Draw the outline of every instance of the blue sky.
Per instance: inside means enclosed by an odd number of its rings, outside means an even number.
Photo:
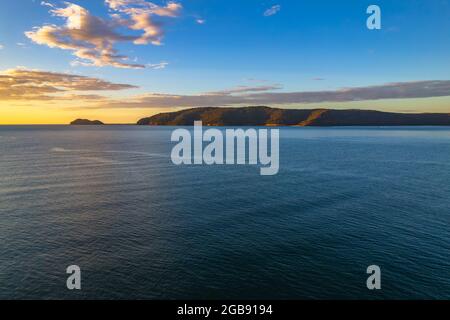
[[[108,65],[100,66],[73,65],[73,50],[66,50],[37,43],[24,34],[46,24],[65,25],[65,17],[51,15],[51,5],[42,5],[40,0],[3,1],[0,17],[0,71],[21,66],[31,69],[83,75],[116,83],[131,84],[140,87],[123,92],[108,92],[108,97],[154,93],[193,95],[236,87],[268,84],[280,86],[275,92],[293,92],[335,90],[345,87],[363,87],[389,83],[431,80],[448,80],[450,72],[450,0],[406,0],[384,1],[346,0],[342,1],[232,0],[193,0],[177,1],[181,8],[176,17],[156,16],[154,20],[163,22],[162,45],[137,45],[131,41],[115,42],[114,47],[119,53],[129,57],[128,62],[146,65],[165,63],[164,68],[125,69]],[[74,0],[70,2],[88,10],[90,15],[110,20],[111,8],[102,0]],[[368,30],[366,26],[366,8],[373,3],[381,7],[382,13],[382,30]],[[118,28],[119,33],[137,36],[143,31]],[[274,6],[279,6],[280,11],[265,17],[264,12]],[[60,1],[47,1],[57,9],[68,5]],[[152,1],[163,9],[169,3],[165,1]]]

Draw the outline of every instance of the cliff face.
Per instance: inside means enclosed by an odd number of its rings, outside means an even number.
[[[98,120],[93,120],[93,121],[86,119],[78,119],[71,122],[70,125],[103,125],[104,123]]]
[[[194,121],[201,120],[205,126],[391,126],[414,125],[450,125],[450,114],[439,114],[435,113],[413,114],[396,113],[362,110],[340,110],[318,109],[305,110],[285,109],[281,109],[265,107],[247,107],[243,108],[197,108],[168,113],[163,113],[147,118],[139,120],[138,125],[184,126],[189,126],[193,125]]]

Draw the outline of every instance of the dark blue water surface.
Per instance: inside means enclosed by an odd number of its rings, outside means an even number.
[[[441,299],[450,299],[450,128],[411,127],[393,128],[281,128],[280,171],[276,176],[260,176],[258,166],[174,166],[170,160],[172,128],[123,126],[89,127],[47,126],[0,126],[0,298],[151,299],[311,299],[331,298],[354,299]],[[66,290],[66,266],[77,264],[82,268],[82,291]],[[382,291],[369,291],[366,287],[366,268],[374,263],[382,268]]]

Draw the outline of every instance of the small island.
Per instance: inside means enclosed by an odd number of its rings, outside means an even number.
[[[69,124],[72,125],[104,125],[104,123],[98,120],[79,119],[78,119],[76,119]]]

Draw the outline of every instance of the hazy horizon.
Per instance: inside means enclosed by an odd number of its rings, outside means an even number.
[[[11,125],[70,125],[71,121],[77,120],[84,119],[93,121],[98,120],[102,122],[107,125],[136,125],[138,120],[152,116],[158,114],[158,113],[153,113],[148,115],[144,115],[135,121],[127,122],[108,122],[104,121],[100,118],[95,118],[82,116],[77,116],[73,118],[67,120],[67,122],[41,123],[0,123],[0,126]],[[413,110],[409,111],[398,112],[377,110],[378,109],[343,108],[335,108],[319,107],[315,108],[306,106],[304,107],[291,107],[287,108],[279,107],[250,105],[248,106],[226,106],[229,108],[250,108],[265,107],[277,109],[294,110],[309,110],[307,109],[316,110],[322,109],[335,110],[365,110],[369,111],[390,112],[397,113],[410,114],[433,113],[431,112],[418,112]],[[175,108],[172,110],[162,110],[160,113],[172,112],[183,111],[196,108]],[[443,114],[448,114],[449,112],[443,112]],[[209,108],[207,107],[197,107],[200,108]],[[432,112],[435,113],[441,113],[439,112]]]

